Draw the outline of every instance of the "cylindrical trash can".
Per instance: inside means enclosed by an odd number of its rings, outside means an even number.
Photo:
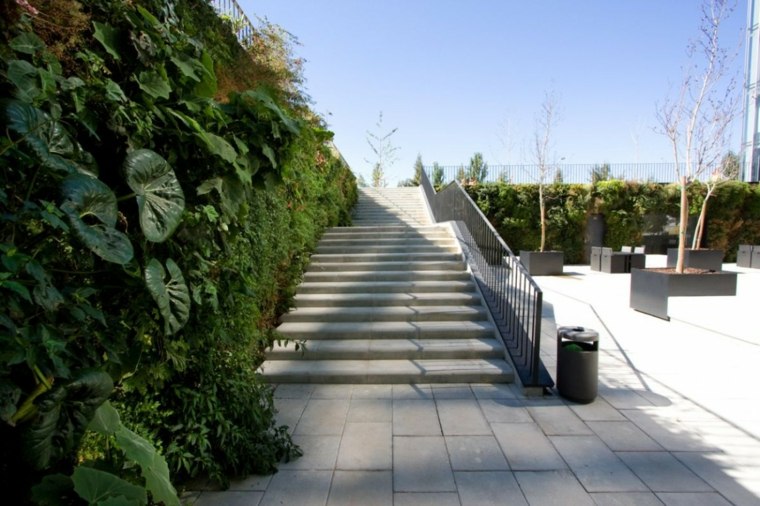
[[[557,387],[560,395],[570,400],[580,403],[592,403],[598,394],[598,360],[599,338],[598,332],[591,329],[577,327],[559,327],[557,334]]]

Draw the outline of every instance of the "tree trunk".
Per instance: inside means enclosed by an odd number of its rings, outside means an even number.
[[[708,187],[707,192],[701,207],[699,218],[697,222],[694,234],[692,245],[692,249],[700,249],[702,240],[704,233],[704,229],[706,218],[706,214],[708,202],[713,190],[713,188]]]
[[[539,184],[539,198],[540,214],[541,236],[540,248],[539,251],[543,252],[545,248],[546,234],[546,212],[544,199],[543,186]]]
[[[678,244],[678,252],[676,268],[676,272],[680,273],[684,273],[684,263],[686,243],[686,236],[688,221],[688,210],[687,181],[686,176],[681,176],[680,199],[680,211],[679,230],[678,235],[679,239]]]

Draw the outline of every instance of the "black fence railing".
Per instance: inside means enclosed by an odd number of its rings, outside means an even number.
[[[608,164],[555,164],[548,168],[543,181],[549,185],[553,182],[574,183],[590,183],[598,180],[615,179],[644,182],[669,183],[677,181],[675,163],[612,163]],[[472,170],[467,166],[438,166],[436,171],[433,166],[425,166],[425,170],[428,174],[434,186],[439,186],[455,180],[463,184],[472,184],[476,182],[502,182],[514,184],[539,183],[539,166],[532,164],[513,164],[511,165],[489,165],[484,175],[481,171]],[[697,179],[704,181],[712,176],[709,171],[704,171]]]
[[[221,17],[230,21],[233,32],[236,36],[240,44],[244,47],[249,47],[252,45],[255,32],[254,26],[241,7],[236,0],[209,0],[211,4],[217,11]]]
[[[468,261],[522,383],[524,387],[549,387],[553,385],[553,381],[540,359],[540,344],[543,295],[542,291],[459,183],[454,181],[436,193],[424,170],[421,176],[421,185],[436,222],[456,221]]]

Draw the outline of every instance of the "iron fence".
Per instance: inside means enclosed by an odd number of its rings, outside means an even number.
[[[244,47],[251,47],[255,31],[253,24],[247,16],[236,0],[209,0],[211,4],[222,18],[229,20],[232,26],[232,29],[241,45]]]
[[[598,180],[617,179],[630,181],[666,183],[677,182],[675,163],[606,163],[604,164],[555,164],[548,169],[543,182],[549,184],[553,182],[574,183],[590,183]],[[437,166],[440,175],[436,175],[436,166],[425,166],[425,170],[429,175],[434,185],[438,186],[456,180],[464,184],[471,184],[477,182],[503,182],[515,184],[539,183],[539,167],[535,164],[512,164],[510,165],[489,165],[485,177],[472,177],[468,166]],[[704,181],[711,177],[710,171],[705,171],[695,179]]]
[[[457,181],[452,182],[436,193],[425,171],[421,174],[421,185],[436,222],[456,221],[468,261],[521,381],[525,387],[549,387],[553,385],[551,377],[540,359],[540,344],[543,295],[542,291],[479,209]]]

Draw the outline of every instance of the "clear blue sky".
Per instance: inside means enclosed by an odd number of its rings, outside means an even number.
[[[466,165],[474,152],[481,151],[489,164],[532,162],[529,145],[536,129],[534,120],[547,90],[554,88],[559,99],[560,120],[553,138],[554,159],[570,163],[671,162],[668,139],[654,132],[656,106],[680,87],[688,42],[698,36],[699,0],[238,0],[250,18],[264,17],[295,35],[301,44],[295,52],[305,59],[306,88],[335,135],[335,142],[355,172],[370,180],[372,153],[366,141],[368,131],[377,132],[378,113],[383,112],[384,133],[399,128],[391,138],[399,159],[385,172],[389,187],[410,176],[418,152],[425,164]],[[733,64],[740,86],[743,79],[746,0],[738,0],[735,11],[721,34],[723,44],[740,50]],[[741,130],[738,118],[732,139],[733,150],[739,150]]]

